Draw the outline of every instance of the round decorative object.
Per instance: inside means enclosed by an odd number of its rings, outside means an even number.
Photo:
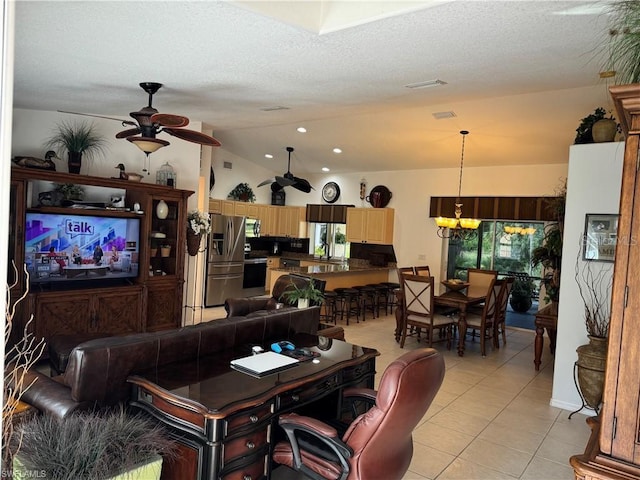
[[[157,205],[156,208],[156,214],[159,219],[166,219],[168,215],[168,207],[167,203],[163,200],[160,200]]]
[[[614,141],[615,136],[617,132],[617,125],[614,119],[601,119],[593,124],[592,129],[592,135],[593,141],[597,143],[606,142],[610,142]]]
[[[392,197],[392,194],[386,186],[378,185],[373,188],[370,193],[365,199],[375,208],[383,208],[387,206],[389,202]]]
[[[455,291],[460,291],[468,287],[470,284],[466,282],[453,282],[449,280],[445,280],[447,281],[441,281],[441,282],[448,290]]]
[[[329,203],[333,203],[337,201],[340,195],[340,189],[337,183],[333,182],[327,182],[322,189],[322,197],[325,202]]]

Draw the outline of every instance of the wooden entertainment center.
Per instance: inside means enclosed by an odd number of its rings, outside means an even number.
[[[139,242],[131,256],[138,269],[138,276],[116,284],[104,284],[101,280],[83,281],[81,276],[69,276],[74,281],[66,285],[31,285],[27,301],[18,310],[19,318],[12,331],[19,335],[28,317],[33,314],[32,330],[37,337],[47,339],[56,334],[97,334],[114,335],[170,329],[181,325],[187,221],[187,198],[195,192],[160,185],[123,180],[115,178],[104,178],[25,168],[13,167],[11,179],[9,244],[9,261],[14,260],[20,272],[25,260],[25,233],[27,212],[131,218],[139,218]],[[39,188],[55,189],[55,184],[77,184],[103,195],[119,191],[125,198],[124,209],[97,208],[87,209],[56,206],[40,206],[36,195]],[[25,275],[20,274],[12,299],[27,288]],[[156,213],[157,207],[162,200],[168,205],[168,214],[161,220]],[[168,256],[162,256],[160,246],[171,247]],[[10,268],[8,282],[15,278]],[[139,204],[139,212],[134,211],[134,204]]]

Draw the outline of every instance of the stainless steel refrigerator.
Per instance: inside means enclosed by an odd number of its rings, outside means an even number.
[[[207,273],[205,285],[205,307],[222,305],[227,298],[243,297],[243,276],[245,232],[245,217],[210,215],[212,229],[208,239],[207,256]]]

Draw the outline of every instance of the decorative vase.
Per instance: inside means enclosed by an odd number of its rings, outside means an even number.
[[[305,298],[299,298],[297,304],[298,308],[308,308],[309,306],[309,299]]]
[[[69,173],[77,174],[81,173],[80,172],[82,161],[82,152],[68,152],[68,169]]]
[[[161,246],[160,250],[161,252],[161,257],[165,257],[165,258],[170,256],[171,248],[170,244],[166,246]]]
[[[187,228],[187,251],[190,256],[196,256],[199,250],[202,236],[202,234],[196,234],[191,228]]]
[[[168,215],[168,207],[167,203],[163,200],[160,200],[157,205],[156,208],[156,214],[159,219],[166,219]]]
[[[150,251],[151,258],[155,258],[157,255],[158,248],[151,248]]]
[[[592,129],[592,135],[593,141],[597,143],[606,142],[612,142],[614,139],[617,132],[617,126],[615,120],[609,119],[601,119],[593,124]]]
[[[607,338],[589,336],[589,344],[579,346],[576,351],[578,355],[577,368],[577,376],[580,392],[586,405],[590,408],[597,410],[602,402],[607,352]]]

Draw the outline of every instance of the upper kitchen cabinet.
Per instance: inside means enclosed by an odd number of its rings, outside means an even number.
[[[394,216],[394,210],[390,208],[347,208],[347,220],[346,233],[347,241],[358,243],[389,244],[393,244]]]
[[[277,230],[276,235],[280,236],[296,238],[303,238],[306,233],[306,207],[284,206],[282,207],[277,207]]]

